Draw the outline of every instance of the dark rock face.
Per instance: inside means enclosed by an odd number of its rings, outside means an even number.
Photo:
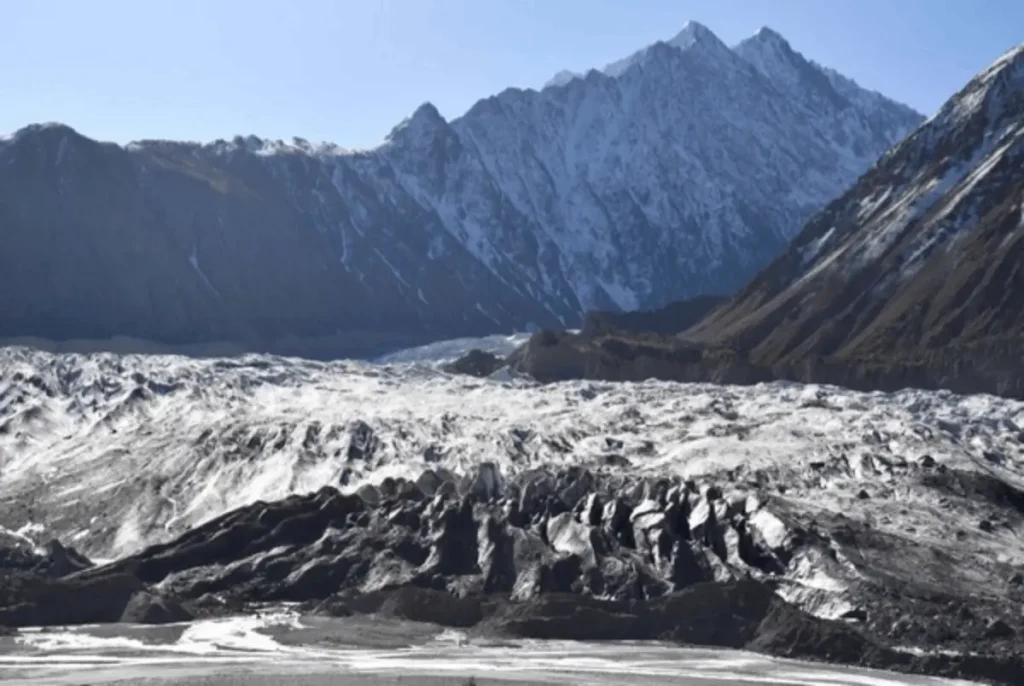
[[[507,358],[510,368],[545,383],[576,379],[587,379],[617,381],[639,381],[651,378],[683,382],[711,382],[727,384],[757,384],[778,378],[773,370],[750,362],[745,356],[729,350],[707,349],[672,336],[652,334],[596,334],[589,336],[564,332],[540,331]]]
[[[0,609],[0,623],[12,626],[22,626],[103,623],[119,621],[132,596],[143,587],[136,578],[126,574],[116,574],[79,582],[74,580],[26,579],[17,590],[7,591],[16,597],[16,602]]]
[[[179,604],[172,600],[160,597],[148,591],[142,590],[134,593],[125,605],[119,621],[126,623],[149,624],[163,624],[187,621],[192,619],[192,615]]]
[[[72,548],[65,547],[59,541],[53,540],[46,545],[46,556],[49,562],[47,571],[50,576],[59,578],[88,568],[92,566],[92,562]]]
[[[72,548],[65,547],[56,541],[50,541],[42,554],[15,547],[0,547],[0,627],[71,625],[99,623],[126,622],[154,624],[189,620],[193,616],[177,603],[147,589],[137,577],[128,572],[101,572],[97,575],[91,562]]]
[[[953,347],[924,352],[918,360],[887,358],[845,360],[813,356],[777,362],[767,362],[746,350],[690,340],[679,336],[609,334],[590,337],[564,332],[545,331],[536,334],[508,358],[510,368],[544,383],[581,379],[616,381],[641,381],[652,378],[680,382],[752,385],[779,380],[839,386],[854,390],[893,392],[909,388],[950,391],[960,394],[991,394],[1024,399],[1024,373],[1007,355],[1021,346],[1009,341],[996,341],[966,348]]]

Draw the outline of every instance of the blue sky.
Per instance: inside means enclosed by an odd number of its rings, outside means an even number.
[[[0,0],[0,134],[38,121],[62,121],[93,137],[121,142],[148,137],[207,140],[251,133],[270,138],[303,137],[353,147],[375,146],[392,127],[424,101],[432,101],[447,119],[460,115],[476,100],[509,86],[539,87],[558,70],[600,67],[657,40],[671,38],[689,18],[705,24],[730,45],[768,25],[787,37],[799,52],[929,114],[976,72],[1024,37],[1024,0],[290,0]]]

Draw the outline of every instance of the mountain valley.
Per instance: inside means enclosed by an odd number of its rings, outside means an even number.
[[[547,683],[682,683],[1019,684],[1024,670],[1024,337],[1024,45],[1008,51],[928,119],[801,56],[768,28],[732,47],[692,22],[677,35],[587,74],[559,73],[542,91],[508,89],[449,121],[425,103],[373,150],[243,137],[207,144],[145,140],[123,146],[93,141],[62,125],[31,125],[0,141],[0,679],[31,683],[277,683],[328,683],[342,673],[361,683],[438,682],[469,671]]]

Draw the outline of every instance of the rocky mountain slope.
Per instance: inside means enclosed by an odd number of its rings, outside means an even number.
[[[916,132],[885,155],[871,171],[809,222],[791,247],[726,304],[688,333],[690,339],[728,344],[751,352],[751,359],[772,364],[814,357],[854,360],[922,361],[936,357],[959,357],[963,365],[979,365],[993,373],[1012,370],[1020,381],[1019,352],[1024,333],[1024,170],[1024,44],[1010,51],[973,79]]]
[[[1000,398],[917,391],[888,394],[779,383],[734,388],[707,384],[570,382],[542,385],[527,379],[480,379],[446,374],[427,364],[326,363],[264,356],[210,360],[155,356],[67,355],[0,349],[0,626],[153,620],[244,612],[252,602],[300,601],[308,611],[337,615],[371,612],[471,629],[540,638],[671,640],[747,648],[782,655],[1016,683],[1024,629],[1024,455],[1021,449],[1024,403]],[[67,548],[44,544],[54,537],[100,561],[95,568]]]
[[[730,292],[778,253],[806,218],[843,190],[885,150],[921,122],[920,115],[806,60],[776,34],[765,29],[732,50],[701,25],[689,24],[676,38],[650,46],[616,64],[538,91],[510,89],[481,101],[450,122],[425,103],[374,150],[352,151],[297,139],[289,143],[247,137],[205,145],[147,140],[122,147],[90,140],[61,125],[30,126],[0,141],[0,338],[31,336],[58,340],[126,336],[175,345],[237,340],[253,347],[311,354],[338,354],[338,346],[371,348],[382,343],[577,324],[585,310],[652,308],[686,296]],[[323,341],[299,350],[294,341]]]
[[[737,293],[679,337],[581,336],[546,334],[536,337],[514,359],[517,367],[541,379],[588,378],[706,380],[755,383],[778,378],[845,385],[860,389],[947,388],[958,392],[1024,395],[1024,373],[1019,360],[1024,331],[1024,282],[1020,267],[1024,240],[1024,46],[1018,46],[979,74],[912,135],[888,152],[845,193],[815,215],[787,250]]]

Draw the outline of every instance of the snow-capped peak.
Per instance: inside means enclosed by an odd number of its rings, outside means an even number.
[[[874,109],[880,104],[869,102],[863,90],[852,84],[847,88],[837,88],[831,75],[824,69],[813,63],[793,48],[787,40],[770,28],[763,27],[754,35],[741,42],[732,50],[782,91],[815,103],[815,109],[826,108],[846,109],[850,103],[843,90],[849,91],[849,95],[858,101],[869,110]]]
[[[768,26],[762,26],[749,40],[755,40],[765,44],[771,44],[781,48],[792,49],[790,43],[780,34]]]
[[[607,65],[604,69],[604,73],[615,78],[622,76],[633,66],[643,61],[657,49],[665,46],[687,52],[698,51],[709,54],[712,60],[720,60],[724,62],[734,59],[731,50],[707,27],[695,21],[689,21],[677,35],[667,41],[659,41],[638,51],[627,57]]]
[[[801,73],[812,66],[802,55],[794,50],[788,41],[771,29],[764,27],[754,35],[744,40],[734,47],[734,51],[764,75],[776,82],[782,81],[795,85],[799,83]]]
[[[944,104],[926,123],[935,131],[942,131],[952,126],[960,125],[982,114],[990,125],[1001,119],[1010,105],[1024,95],[1024,44],[1020,44],[1006,52],[989,66],[974,77],[959,93]],[[921,133],[922,138],[930,134],[924,129]]]
[[[722,44],[719,38],[708,28],[702,24],[692,20],[687,22],[679,33],[667,43],[672,46],[682,49],[687,49],[701,42],[712,44]]]
[[[1008,66],[1012,66],[1019,71],[1021,68],[1021,59],[1024,58],[1024,43],[1015,46],[1005,52],[987,69],[980,74],[979,78],[985,79],[992,73],[1000,71]]]

